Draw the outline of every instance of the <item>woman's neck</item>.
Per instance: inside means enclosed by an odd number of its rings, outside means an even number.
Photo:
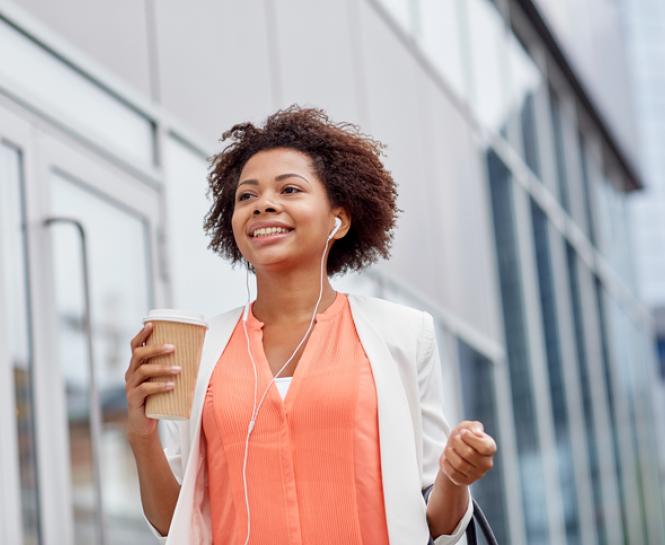
[[[275,325],[282,323],[292,324],[310,321],[321,290],[321,279],[313,276],[296,278],[292,276],[287,278],[257,273],[257,297],[252,309],[254,316],[264,324]],[[324,273],[321,299],[317,311],[317,315],[323,312],[335,301],[336,291],[332,288],[326,275]]]

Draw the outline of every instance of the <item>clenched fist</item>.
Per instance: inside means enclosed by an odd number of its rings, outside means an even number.
[[[497,448],[495,441],[491,436],[485,433],[482,423],[478,421],[462,421],[449,434],[446,446],[439,460],[440,469],[456,486],[469,485],[483,477],[486,472],[493,467],[493,458]]]

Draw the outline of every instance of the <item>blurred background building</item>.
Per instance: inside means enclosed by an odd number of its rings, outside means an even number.
[[[660,370],[661,388],[665,386],[665,145],[665,49],[665,3],[651,0],[621,0],[622,18],[626,40],[638,132],[639,150],[639,159],[643,167],[644,190],[631,199],[631,211],[634,227],[636,266],[642,298],[651,308]]]
[[[639,142],[638,135],[662,122],[663,71],[650,77],[639,40],[660,37],[648,16],[632,16],[632,0],[458,0],[222,1],[122,0],[107,2],[21,0],[0,2],[0,486],[0,543],[14,545],[133,545],[153,540],[142,517],[136,469],[124,436],[124,374],[130,358],[129,342],[150,307],[180,307],[213,316],[245,302],[245,275],[210,252],[201,225],[211,203],[206,197],[207,157],[220,150],[219,136],[236,121],[257,121],[291,103],[325,108],[333,120],[354,122],[387,145],[385,162],[399,185],[400,220],[391,258],[363,273],[331,279],[335,289],[369,294],[428,310],[437,320],[448,420],[480,419],[499,445],[494,469],[471,487],[503,544],[665,544],[662,453],[663,421],[652,316],[648,305],[663,298],[639,285],[650,274],[662,290],[662,273],[636,271],[630,210],[636,196],[655,191],[663,150]],[[643,76],[655,99],[634,115],[631,73]],[[656,212],[636,229],[649,230],[665,216]],[[662,244],[651,249],[662,270]],[[623,37],[626,27],[633,40],[627,50]]]

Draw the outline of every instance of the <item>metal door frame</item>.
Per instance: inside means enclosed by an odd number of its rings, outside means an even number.
[[[8,321],[12,318],[8,315],[6,305],[0,303],[0,486],[3,492],[0,496],[0,543],[23,543],[22,515],[20,507],[21,492],[19,475],[20,471],[18,453],[18,431],[16,427],[16,410],[14,390],[14,379],[9,355],[7,349],[8,344],[6,336]],[[30,125],[26,121],[0,108],[0,142],[14,146],[21,151],[22,169],[25,183],[28,176],[32,176],[33,153]],[[0,285],[4,284],[3,268],[0,266]],[[2,241],[0,238],[0,261],[3,255]]]

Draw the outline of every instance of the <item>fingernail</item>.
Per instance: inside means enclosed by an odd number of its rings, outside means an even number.
[[[182,369],[182,367],[180,366],[172,366],[170,369],[171,372],[176,373],[181,371]]]
[[[173,382],[166,382],[165,385],[166,388],[173,388],[175,385],[175,383]]]
[[[172,350],[176,347],[174,345],[170,344],[166,344],[162,347],[166,350]]]

